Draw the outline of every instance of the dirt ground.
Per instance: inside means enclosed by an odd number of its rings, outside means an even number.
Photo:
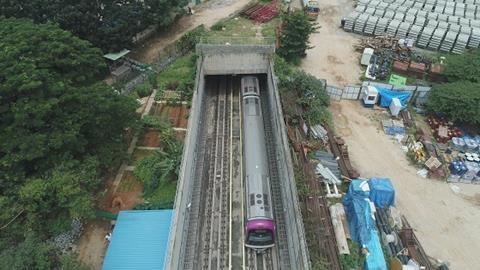
[[[456,193],[452,190],[452,185],[442,181],[425,179],[416,175],[417,169],[409,164],[398,143],[386,136],[380,128],[380,123],[374,120],[379,112],[371,109],[363,108],[358,101],[333,102],[331,108],[337,132],[346,140],[353,166],[359,171],[362,177],[389,177],[395,186],[397,207],[404,214],[415,231],[427,254],[433,257],[450,263],[451,269],[477,269],[480,264],[480,257],[478,253],[480,246],[480,212],[478,208],[480,204],[480,185],[454,184],[460,188],[460,192]]]
[[[359,64],[360,54],[354,51],[353,45],[358,41],[358,36],[345,32],[340,27],[341,19],[347,15],[353,8],[353,0],[324,0],[320,2],[320,13],[317,19],[318,27],[319,25],[318,33],[313,34],[310,38],[311,45],[315,47],[307,51],[307,56],[303,60],[301,64],[302,69],[318,78],[326,79],[328,84],[336,86],[342,86],[359,83],[359,78],[361,74],[361,69]]]
[[[110,231],[111,226],[109,221],[96,219],[88,222],[85,226],[84,232],[78,244],[78,258],[90,268],[88,269],[97,270],[101,269],[102,264],[107,245],[105,244],[104,239],[105,235]]]
[[[156,58],[157,58],[164,48],[179,38],[185,33],[202,24],[203,24],[207,27],[210,27],[217,22],[235,12],[251,2],[251,0],[212,0],[193,8],[196,14],[189,16],[185,16],[179,19],[177,23],[171,27],[171,30],[153,37],[141,46],[142,47],[135,48],[129,56],[138,61],[145,63],[151,63]]]

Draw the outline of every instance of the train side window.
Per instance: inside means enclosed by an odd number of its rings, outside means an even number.
[[[268,195],[267,194],[263,194],[263,198],[265,206],[269,206]]]
[[[250,197],[250,206],[256,205],[255,204],[255,195],[256,194],[252,193],[248,196]]]

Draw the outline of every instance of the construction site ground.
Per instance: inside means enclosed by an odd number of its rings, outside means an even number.
[[[355,51],[353,45],[358,42],[359,36],[344,31],[340,28],[340,24],[342,17],[349,13],[354,8],[354,1],[350,0],[322,0],[320,3],[320,12],[317,21],[319,27],[318,32],[311,36],[310,41],[313,48],[307,51],[307,55],[303,60],[301,64],[302,69],[318,78],[326,79],[328,84],[336,86],[342,86],[359,83],[359,79],[361,74],[361,69],[359,64],[360,54]],[[295,2],[301,0],[291,0]]]
[[[170,30],[157,34],[133,50],[130,56],[136,60],[145,63],[152,63],[163,51],[166,47],[174,42],[187,32],[202,24],[208,28],[210,27],[220,20],[240,10],[253,0],[211,0],[198,6],[193,7],[194,11],[194,15],[186,16],[181,17],[175,24],[171,26]]]
[[[383,110],[376,110],[364,108],[359,101],[342,101],[332,103],[331,108],[337,133],[344,138],[349,148],[349,153],[353,166],[358,170],[362,177],[387,177],[391,179],[396,191],[396,206],[405,215],[428,255],[434,258],[449,262],[451,269],[477,269],[480,264],[480,258],[477,254],[480,247],[480,213],[478,209],[480,202],[480,185],[464,184],[454,184],[460,188],[459,192],[454,191],[451,184],[441,181],[422,178],[416,174],[418,169],[410,165],[398,142],[385,135],[378,120],[378,115],[387,112]]]

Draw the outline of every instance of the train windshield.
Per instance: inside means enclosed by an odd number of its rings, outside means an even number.
[[[258,230],[254,230],[250,231],[248,238],[248,244],[253,245],[260,245],[258,246],[274,244],[273,243],[273,238],[272,231],[268,230],[260,229],[256,229]]]

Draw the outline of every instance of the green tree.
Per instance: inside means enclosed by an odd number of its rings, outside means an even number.
[[[187,3],[186,0],[103,0],[96,1],[84,0],[0,0],[0,14],[6,17],[27,18],[31,19],[36,23],[54,22],[59,24],[62,29],[69,31],[81,38],[89,41],[104,51],[116,51],[131,46],[134,36],[151,25],[157,25],[164,29],[173,23],[176,16]]]
[[[54,247],[31,232],[27,232],[25,236],[25,240],[18,244],[14,245],[6,245],[0,249],[0,269],[31,270],[31,269],[46,270],[54,269],[69,270],[85,270],[89,268],[77,261],[73,254],[66,254],[58,256]]]
[[[305,55],[306,50],[312,48],[309,44],[309,38],[312,33],[314,33],[317,29],[316,25],[310,21],[308,17],[301,11],[297,11],[290,15],[286,14],[282,16],[283,26],[282,33],[280,37],[280,47],[278,50],[278,54],[290,62],[297,64],[301,58]]]
[[[480,50],[477,50],[473,52],[467,52],[463,54],[459,55],[451,55],[447,56],[446,60],[445,71],[444,73],[447,77],[450,82],[461,81],[468,81],[478,83],[480,83]]]
[[[55,251],[53,247],[43,241],[32,233],[27,233],[24,241],[17,245],[7,247],[0,252],[0,269],[9,269],[28,270],[32,269],[45,270],[53,269],[55,265]]]
[[[165,121],[161,121],[158,117],[151,116],[144,119],[144,123],[146,126],[159,129],[161,133],[163,148],[157,151],[152,155],[140,161],[138,165],[135,168],[134,173],[137,178],[144,183],[145,193],[149,194],[161,185],[161,184],[178,177],[182,156],[183,145],[175,139],[175,132],[169,123]]]
[[[434,86],[429,95],[426,105],[427,109],[432,112],[446,115],[450,120],[473,124],[476,125],[480,124],[480,83],[474,83],[466,81],[460,81],[458,82],[442,84]]]
[[[98,173],[100,169],[117,164],[125,154],[126,147],[125,130],[136,123],[135,101],[127,97],[116,94],[112,88],[102,83],[96,83],[97,79],[106,69],[100,51],[94,48],[87,42],[81,40],[51,24],[36,25],[26,19],[0,19],[0,51],[5,52],[0,55],[0,111],[2,115],[0,122],[0,206],[2,210],[0,214],[0,224],[6,224],[19,213],[23,213],[4,230],[0,231],[0,237],[19,237],[18,232],[19,228],[45,233],[53,233],[66,227],[72,217],[91,217],[95,193],[99,187]]]

